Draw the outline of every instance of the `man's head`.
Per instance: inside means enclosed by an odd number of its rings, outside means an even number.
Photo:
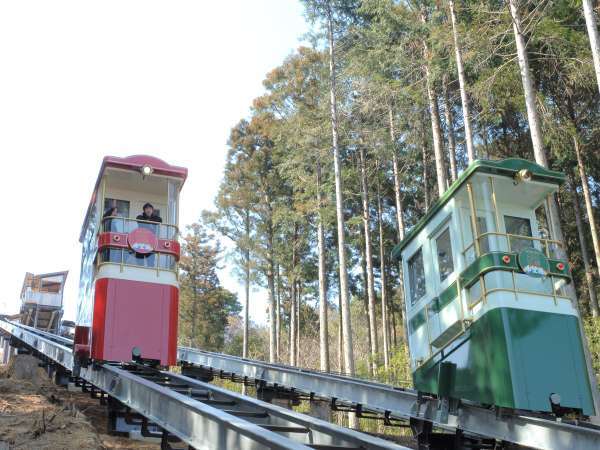
[[[153,215],[154,209],[151,203],[146,203],[143,207],[144,216],[145,215],[149,217]]]

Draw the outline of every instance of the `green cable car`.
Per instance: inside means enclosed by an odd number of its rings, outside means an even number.
[[[555,411],[557,407],[589,416],[596,414],[577,308],[569,292],[571,280],[570,268],[561,242],[552,239],[553,234],[547,217],[548,199],[566,179],[564,175],[522,159],[507,159],[502,161],[477,160],[470,165],[394,250],[394,257],[401,260],[404,282],[407,330],[414,386],[420,392],[510,409],[546,412]]]

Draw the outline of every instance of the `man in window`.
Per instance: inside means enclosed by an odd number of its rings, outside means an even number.
[[[152,204],[146,203],[143,207],[143,214],[138,215],[136,218],[139,221],[143,221],[145,222],[140,222],[139,226],[145,228],[149,229],[156,233],[157,228],[155,224],[144,223],[147,222],[151,222],[162,223],[162,218],[154,213],[154,208]]]
[[[143,207],[143,214],[138,215],[136,219],[140,228],[145,228],[151,231],[158,236],[158,225],[156,224],[162,223],[162,219],[159,215],[155,214],[153,205],[147,202]],[[135,253],[135,264],[148,267],[155,267],[155,254],[141,255]]]

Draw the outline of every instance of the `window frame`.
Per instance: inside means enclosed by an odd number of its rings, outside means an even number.
[[[536,249],[536,241],[527,239],[520,239],[521,242],[526,242],[531,245],[529,245],[516,250],[512,247],[514,246],[513,240],[519,240],[518,236],[522,236],[532,238],[538,238],[534,234],[535,224],[531,217],[516,216],[509,214],[503,214],[502,219],[505,232],[512,252],[519,252],[525,248],[529,248]],[[530,234],[528,235],[509,233],[507,226],[506,218],[513,219],[520,219],[528,222],[529,226],[529,230]]]
[[[102,215],[111,207],[109,203],[108,207],[107,204],[108,202],[115,202],[115,206],[120,210],[118,203],[127,204],[127,215],[123,214],[123,212],[119,211],[119,213],[116,217],[130,218],[131,208],[131,201],[129,200],[120,199],[116,198],[105,197],[103,201],[103,211]]]
[[[449,285],[455,280],[457,268],[456,249],[453,243],[454,232],[453,233],[450,219],[447,219],[440,228],[430,239],[434,262],[434,267],[437,273],[437,282],[440,288],[440,291]],[[441,278],[442,272],[440,266],[438,247],[438,239],[446,232],[448,233],[448,237],[451,253],[452,271],[443,279]]]
[[[414,297],[414,293],[415,291],[412,280],[411,263],[416,256],[420,253],[422,271],[424,280],[426,279],[425,260],[424,252],[423,246],[420,246],[407,258],[406,263],[406,269],[408,273],[408,288],[409,295],[408,302],[411,308],[418,304],[422,299],[426,297],[428,292],[427,288],[427,284],[428,283],[424,282],[424,289],[422,294],[417,298]]]

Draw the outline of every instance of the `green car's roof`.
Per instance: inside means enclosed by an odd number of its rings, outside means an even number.
[[[525,169],[530,171],[532,175],[532,180],[560,185],[565,181],[565,175],[560,172],[547,169],[542,166],[527,160],[519,158],[511,158],[497,161],[487,160],[477,160],[470,164],[460,176],[430,208],[426,215],[420,220],[415,225],[402,241],[392,249],[392,259],[396,261],[400,259],[402,250],[410,243],[429,221],[454,195],[462,186],[474,173],[479,172],[494,174],[513,178],[518,171]]]

